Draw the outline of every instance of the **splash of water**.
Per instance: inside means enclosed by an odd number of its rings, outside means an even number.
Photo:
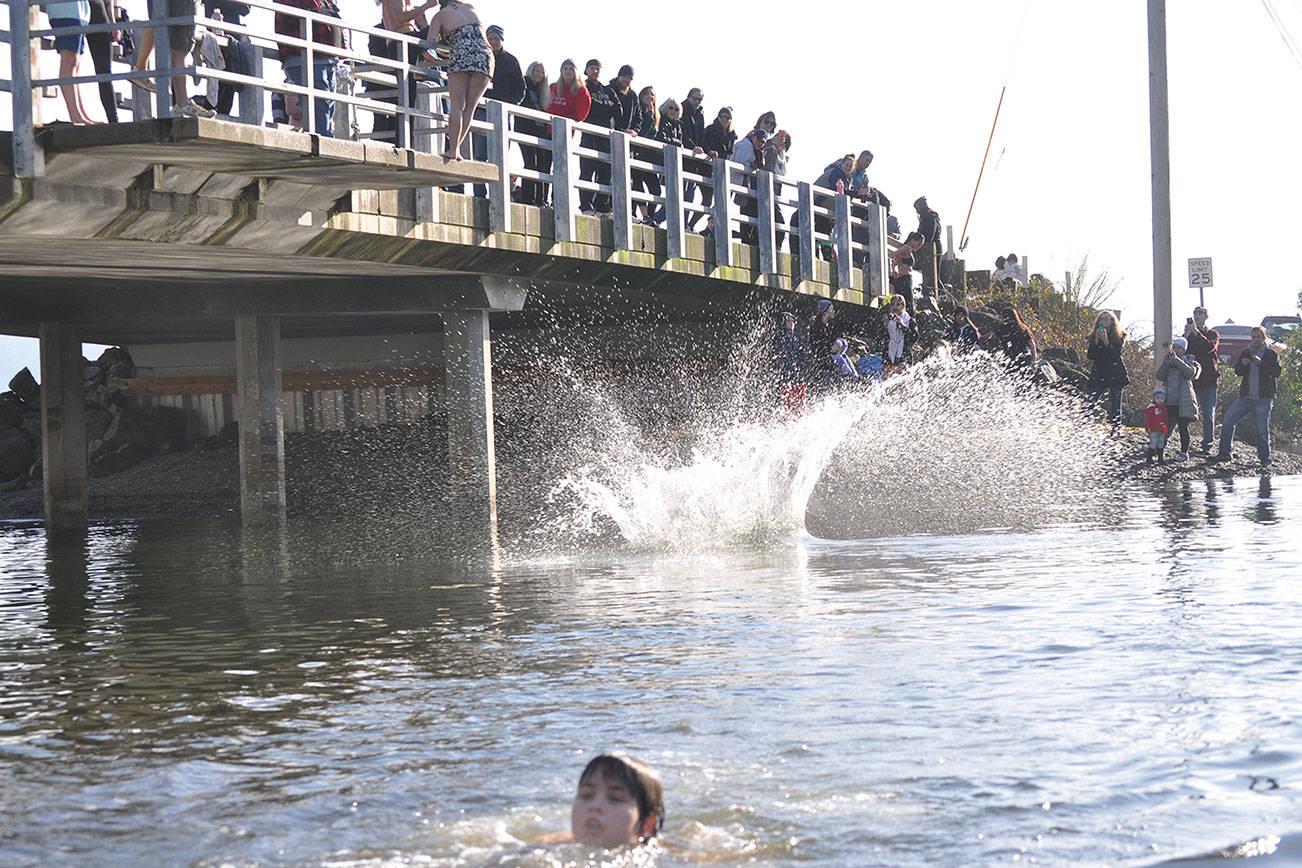
[[[753,545],[812,532],[820,536],[854,538],[913,533],[949,533],[1059,521],[1098,506],[1109,461],[1105,430],[1083,417],[1078,398],[1012,376],[986,355],[933,358],[886,383],[842,392],[813,403],[805,414],[794,419],[748,417],[736,404],[688,419],[671,437],[689,445],[683,450],[665,449],[664,434],[649,437],[609,392],[588,386],[591,415],[608,435],[589,459],[562,476],[550,494],[553,504],[567,504],[564,521],[578,533],[595,533],[612,523],[629,546],[648,551],[696,551]]]

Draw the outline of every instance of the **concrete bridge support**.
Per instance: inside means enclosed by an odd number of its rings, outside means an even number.
[[[481,541],[488,546],[495,546],[497,523],[496,479],[489,314],[486,310],[448,311],[444,316],[445,389],[447,405],[448,450],[454,514],[466,527],[465,539]]]
[[[276,527],[284,523],[286,500],[280,323],[276,316],[237,316],[235,322],[237,403],[239,415],[240,476],[242,517],[246,526]]]
[[[69,324],[44,322],[39,325],[43,470],[47,537],[53,540],[85,535],[88,517],[88,471],[81,344],[77,326]]]

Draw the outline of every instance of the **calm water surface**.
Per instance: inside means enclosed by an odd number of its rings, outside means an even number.
[[[535,835],[566,826],[575,778],[587,758],[602,749],[624,749],[654,764],[667,785],[665,850],[612,857],[622,864],[970,865],[1015,862],[1142,865],[1266,856],[1253,864],[1302,862],[1302,478],[1189,483],[1123,493],[1107,519],[1027,530],[834,542],[807,539],[709,556],[618,554],[504,560],[492,569],[449,565],[415,547],[378,541],[369,527],[293,528],[283,541],[252,539],[225,525],[98,527],[84,549],[49,550],[39,527],[0,527],[0,864],[282,864],[583,865],[582,850],[530,846]]]

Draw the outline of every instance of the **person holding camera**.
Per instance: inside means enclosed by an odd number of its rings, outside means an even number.
[[[1174,461],[1182,462],[1187,460],[1190,437],[1188,428],[1189,422],[1198,420],[1198,406],[1193,384],[1200,372],[1199,363],[1187,353],[1187,341],[1180,336],[1172,341],[1170,349],[1155,374],[1158,382],[1165,385],[1166,403],[1171,426],[1179,428],[1181,448]]]
[[[1281,373],[1280,361],[1277,352],[1267,345],[1265,328],[1256,325],[1251,332],[1251,345],[1241,352],[1235,364],[1235,372],[1242,378],[1240,393],[1225,415],[1222,425],[1222,433],[1218,453],[1211,461],[1224,461],[1232,458],[1231,449],[1235,428],[1247,415],[1252,415],[1258,431],[1257,450],[1261,465],[1268,468],[1271,464],[1269,429],[1272,401],[1276,391],[1276,382]]]
[[[1102,311],[1097,319],[1095,329],[1089,340],[1086,357],[1094,362],[1088,382],[1088,402],[1093,406],[1099,403],[1104,393],[1108,393],[1108,417],[1114,432],[1120,427],[1123,391],[1129,381],[1122,354],[1126,339],[1126,334],[1110,311]]]
[[[1187,319],[1184,334],[1189,352],[1199,363],[1201,371],[1194,384],[1202,421],[1202,438],[1199,450],[1204,454],[1210,454],[1214,441],[1214,418],[1217,401],[1217,383],[1219,376],[1219,333],[1214,329],[1207,327],[1208,311],[1200,305],[1194,309],[1193,316]]]

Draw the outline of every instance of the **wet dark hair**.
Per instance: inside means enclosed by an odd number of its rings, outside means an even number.
[[[917,231],[912,231],[906,238],[906,243],[916,240],[921,241],[925,241],[925,237],[921,233]]]
[[[657,773],[643,762],[623,753],[604,753],[589,761],[578,780],[581,787],[599,773],[609,782],[616,782],[635,798],[638,806],[639,835],[646,819],[653,815],[655,822],[644,838],[655,837],[663,827],[665,816],[661,784]]]

